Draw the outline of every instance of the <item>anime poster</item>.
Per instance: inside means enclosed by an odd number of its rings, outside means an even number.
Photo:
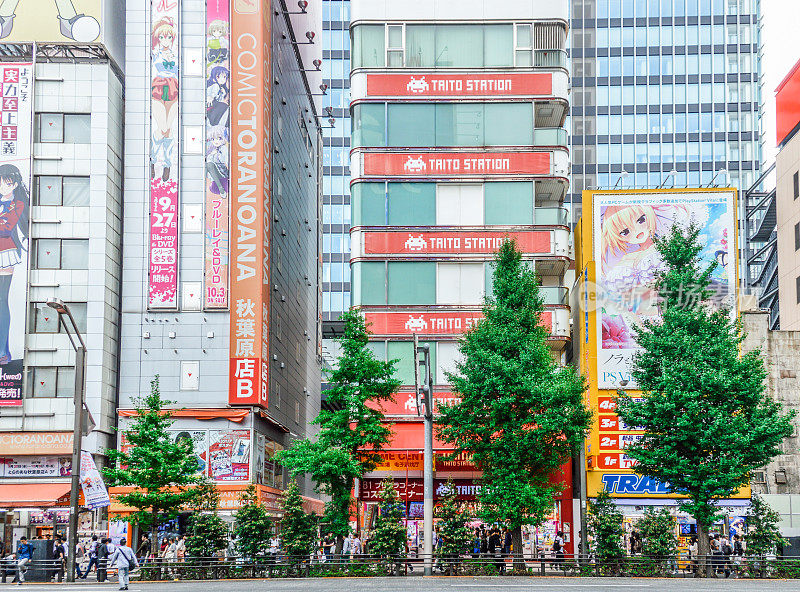
[[[598,382],[601,389],[636,389],[630,371],[632,357],[637,348],[634,338],[636,329],[644,320],[656,320],[659,316],[657,295],[653,287],[657,274],[665,269],[654,243],[654,238],[666,235],[675,224],[686,227],[693,221],[701,230],[699,239],[704,246],[701,255],[703,265],[718,262],[711,279],[712,304],[734,307],[735,299],[737,258],[734,234],[735,208],[733,191],[685,192],[675,191],[643,194],[595,193],[593,208],[595,259],[597,265],[598,297],[597,321],[598,325]],[[698,298],[689,288],[684,295],[687,299]]]
[[[178,238],[179,98],[179,82],[180,44],[178,19],[180,12],[180,1],[165,2],[161,0],[153,0],[151,7],[151,126],[150,149],[150,237],[148,287],[148,307],[152,309],[177,309]]]
[[[205,272],[204,307],[208,309],[223,309],[228,307],[229,223],[229,203],[228,199],[230,171],[229,167],[230,139],[230,66],[229,42],[230,36],[229,0],[206,0],[206,95],[205,198],[205,237],[204,244]]]
[[[208,464],[208,432],[205,430],[172,430],[170,433],[176,443],[183,440],[188,440],[191,444],[194,455],[197,461],[197,474],[202,475],[206,473]]]
[[[33,69],[30,63],[0,63],[2,80],[0,103],[0,406],[22,405],[24,343],[26,327],[27,276],[30,240],[30,207],[32,110],[33,100]]]
[[[209,476],[215,481],[249,481],[250,457],[250,430],[245,429],[241,430],[211,430],[209,444]]]
[[[106,507],[110,505],[110,500],[109,495],[103,480],[90,453],[86,451],[81,451],[80,474],[80,480],[86,507],[92,509]]]

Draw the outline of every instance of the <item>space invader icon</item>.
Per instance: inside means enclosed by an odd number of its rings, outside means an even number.
[[[426,165],[421,155],[416,158],[411,157],[413,156],[408,156],[407,160],[404,164],[404,169],[410,172],[422,172],[426,170]]]

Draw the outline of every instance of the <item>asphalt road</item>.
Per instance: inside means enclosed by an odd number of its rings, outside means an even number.
[[[691,578],[681,579],[570,578],[564,577],[505,578],[501,577],[456,578],[434,577],[428,578],[414,577],[410,578],[344,578],[257,580],[147,583],[133,582],[130,587],[130,592],[188,592],[192,591],[215,592],[239,592],[244,589],[248,592],[352,592],[360,590],[372,592],[506,592],[523,592],[527,590],[538,592],[658,592],[664,591],[687,592],[731,591],[764,592],[800,591],[800,580],[754,580],[722,579],[700,580]],[[52,592],[57,588],[73,587],[87,592],[114,591],[118,588],[115,581],[106,584],[78,583],[73,585],[28,583],[20,587],[14,585],[13,589],[29,592]],[[0,590],[13,588],[10,584],[0,585]]]

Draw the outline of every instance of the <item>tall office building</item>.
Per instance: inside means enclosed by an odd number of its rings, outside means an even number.
[[[544,2],[530,0],[499,4],[491,0],[474,0],[453,11],[449,0],[421,2],[383,2],[352,0],[352,33],[351,113],[353,120],[351,164],[352,223],[351,252],[354,303],[372,326],[370,346],[379,359],[397,360],[397,376],[403,384],[394,404],[385,406],[395,432],[379,467],[364,479],[359,489],[363,518],[371,516],[382,477],[394,476],[405,502],[412,545],[421,529],[421,518],[423,424],[415,409],[413,334],[430,347],[435,403],[455,400],[446,373],[456,371],[459,336],[481,318],[483,295],[492,290],[492,258],[506,237],[512,236],[540,276],[545,309],[542,320],[550,329],[550,343],[555,357],[563,354],[570,336],[569,311],[564,275],[569,265],[569,224],[563,202],[568,190],[569,152],[564,122],[568,112],[569,75],[566,68],[567,0]],[[481,474],[468,457],[450,461],[440,456],[435,463],[434,479],[454,478],[461,500],[475,499],[476,483]],[[545,528],[571,532],[573,506],[569,479]],[[447,452],[447,444],[434,442],[435,453]]]
[[[660,185],[682,187],[716,184],[748,189],[760,174],[759,115],[760,103],[759,80],[759,0],[572,0],[571,30],[572,96],[572,174],[571,197],[573,223],[580,217],[581,191],[594,188],[656,187]]]

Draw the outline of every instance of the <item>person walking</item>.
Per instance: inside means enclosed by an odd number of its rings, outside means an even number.
[[[90,542],[87,550],[89,561],[86,570],[81,578],[86,580],[88,575],[93,565],[97,571],[98,560],[97,562],[97,549],[99,545],[98,539],[97,535],[93,534]]]
[[[327,562],[332,558],[332,553],[334,546],[334,539],[329,532],[323,537],[322,544],[323,554]]]
[[[131,548],[127,546],[125,538],[121,538],[113,553],[108,560],[110,566],[116,566],[118,570],[119,590],[128,590],[130,570],[138,567],[139,565],[135,554]]]
[[[342,550],[342,554],[343,558],[347,558],[351,555],[354,537],[352,531],[344,541]]]
[[[557,563],[562,563],[564,560],[564,536],[562,531],[557,531],[556,535],[553,542],[552,548],[556,564]]]
[[[141,543],[138,548],[136,553],[139,558],[141,558],[140,565],[144,565],[147,563],[148,557],[150,553],[151,547],[149,536],[145,535],[142,535]]]
[[[688,547],[688,551],[690,563],[690,569],[693,573],[697,574],[698,566],[698,540],[696,536],[692,536]]]
[[[490,533],[488,543],[488,553],[495,558],[494,564],[498,571],[498,573],[502,573],[505,563],[502,557],[502,544],[500,532],[495,526]]]
[[[179,535],[176,544],[176,560],[180,562],[185,561],[186,548],[185,537],[184,535]]]
[[[53,545],[53,571],[52,576],[48,577],[49,581],[55,581],[62,582],[63,578],[66,560],[66,552],[60,535],[56,535]]]
[[[108,564],[107,559],[109,555],[108,546],[108,540],[105,538],[101,538],[97,547],[97,581],[100,583],[105,582],[107,578],[107,568]]]
[[[27,564],[33,559],[34,547],[28,542],[26,537],[22,536],[17,546],[15,556],[17,568],[17,577],[16,575],[17,584],[20,585],[25,581],[24,575],[27,570]]]

